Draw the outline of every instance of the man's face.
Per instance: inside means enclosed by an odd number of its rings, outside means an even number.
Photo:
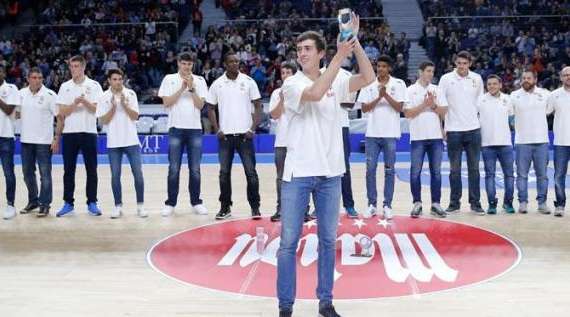
[[[293,73],[291,69],[284,67],[282,67],[281,70],[281,77],[283,81],[289,77],[293,75]]]
[[[192,61],[180,60],[177,63],[179,72],[183,75],[188,76],[186,75],[190,75],[193,68],[193,64],[194,64]]]
[[[43,83],[43,76],[41,73],[35,72],[30,72],[27,79],[28,81],[28,83],[31,89],[36,90],[40,88]]]
[[[471,66],[471,62],[468,59],[464,58],[457,58],[455,62],[455,64],[459,74],[462,75],[467,75]]]
[[[501,90],[502,86],[502,85],[498,79],[494,78],[491,78],[487,80],[487,89],[490,94],[495,95]]]
[[[71,61],[69,65],[70,71],[73,78],[76,78],[84,75],[85,67],[85,65],[78,61]]]
[[[427,66],[421,73],[420,75],[422,79],[423,80],[427,82],[432,82],[433,78],[434,78],[435,68],[432,66]]]
[[[534,87],[536,83],[536,79],[533,73],[531,72],[524,72],[522,76],[522,87],[526,90],[530,90]]]
[[[119,74],[113,74],[108,80],[110,87],[114,90],[121,90],[123,86],[123,76],[122,76]]]
[[[388,63],[381,61],[380,61],[376,64],[378,76],[380,77],[384,77],[389,76],[391,71],[391,67]]]
[[[310,39],[297,43],[297,60],[300,65],[304,68],[310,68],[319,67],[319,62],[324,56],[324,51],[318,51],[315,41]]]
[[[560,77],[562,82],[566,87],[570,87],[570,67],[565,67],[561,72]]]
[[[223,62],[227,72],[234,73],[238,72],[239,68],[239,61],[237,57],[237,56],[232,54],[232,55],[227,56],[226,60]]]

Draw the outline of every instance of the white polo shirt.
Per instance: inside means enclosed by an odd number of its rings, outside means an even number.
[[[341,107],[343,111],[339,112],[341,120],[341,123],[343,128],[348,127],[350,127],[349,110],[349,109]],[[347,95],[346,100],[342,100],[341,103],[355,103],[357,94],[356,92],[352,92]],[[353,74],[345,69],[341,68],[338,73],[337,77],[344,77],[349,79],[351,78]]]
[[[125,110],[121,104],[120,95],[113,96],[112,91],[109,89],[104,92],[98,102],[96,114],[98,118],[99,118],[107,114],[112,107],[111,98],[115,98],[115,102],[117,106],[114,116],[107,125],[107,148],[113,148],[126,147],[135,145],[139,145],[139,141],[136,126],[136,121],[129,118]],[[132,90],[124,87],[123,92],[125,96],[128,107],[138,113],[139,111],[138,99],[136,93]]]
[[[511,99],[513,106],[515,118],[515,144],[524,144],[549,143],[548,134],[548,128],[546,115],[547,113],[547,103],[550,93],[548,90],[536,86],[532,92],[527,92],[522,88],[511,93]]]
[[[188,91],[184,91],[181,95],[177,102],[170,107],[165,108],[168,115],[168,127],[171,128],[171,127],[183,129],[202,129],[201,118],[201,111],[195,107],[192,97],[192,93]],[[182,86],[183,82],[182,78],[179,73],[165,75],[158,92],[158,96],[162,98],[174,95]],[[203,77],[192,74],[194,85],[195,83],[195,94],[202,99],[206,99],[208,92],[207,84]]]
[[[214,81],[209,90],[207,98],[208,103],[214,105],[218,105],[220,129],[224,134],[242,134],[247,132],[251,127],[253,122],[252,117],[253,108],[252,101],[261,98],[257,85],[253,79],[245,74],[239,73],[235,80],[230,80],[224,73],[221,77]]]
[[[275,141],[274,147],[287,147],[287,130],[289,121],[286,112],[283,112],[279,119],[275,119],[276,122]],[[280,96],[279,95],[282,89],[278,88],[273,91],[270,98],[269,105],[269,112],[273,111],[277,106],[280,100]]]
[[[392,108],[386,99],[382,98],[372,110],[368,113],[366,137],[399,138],[401,136],[400,123],[400,113]],[[407,88],[405,83],[401,80],[390,76],[386,88],[388,94],[398,102],[407,103]],[[379,94],[378,88],[379,84],[377,78],[373,83],[361,89],[358,99],[358,103],[368,103],[378,98]]]
[[[477,115],[477,100],[483,95],[484,91],[483,81],[480,75],[470,70],[467,76],[463,77],[458,74],[456,69],[452,71],[442,76],[439,82],[440,100],[442,106],[447,106],[448,110],[445,121],[445,125],[446,131],[468,131],[480,128],[480,124]]]
[[[410,140],[415,141],[439,139],[443,138],[440,118],[436,112],[429,110],[427,110],[422,112],[412,119],[408,119],[409,124]],[[438,87],[433,84],[429,84],[426,88],[417,82],[407,88],[408,102],[405,102],[404,109],[411,109],[416,107],[423,103],[428,92],[434,94],[437,99],[438,93]]]
[[[554,145],[561,146],[570,146],[570,92],[563,87],[560,87],[552,92],[548,100],[547,109],[547,113],[551,113],[554,112],[554,122],[553,126],[554,138]]]
[[[0,99],[5,103],[9,105],[19,106],[20,104],[19,92],[18,87],[5,81],[0,87]],[[14,112],[9,116],[0,110],[0,137],[7,138],[14,138],[14,118],[15,120]]]
[[[307,88],[314,83],[300,70],[296,74],[286,79],[283,85],[284,103],[289,120],[287,139],[287,154],[285,162],[283,180],[291,181],[292,177],[301,177],[322,176],[331,177],[343,175],[345,171],[342,132],[339,111],[343,111],[338,105],[349,92],[349,82],[348,77],[337,77],[330,88],[319,102],[301,102],[302,92]]]
[[[21,137],[20,139],[22,143],[37,144],[51,144],[53,140],[54,130],[54,117],[58,114],[59,108],[56,103],[57,94],[43,85],[36,94],[32,93],[28,86],[20,90],[20,96],[21,106],[19,111],[21,115]]]
[[[479,100],[477,105],[481,127],[482,146],[512,146],[511,133],[509,125],[509,116],[513,115],[513,107],[510,98],[507,94],[500,93],[499,97],[494,97],[489,93],[485,93]]]
[[[76,98],[80,97],[83,94],[89,103],[96,103],[103,92],[99,83],[89,78],[85,77],[85,79],[81,84],[76,84],[72,79],[62,84],[59,90],[56,101],[57,105],[63,105],[68,106],[72,104]],[[89,133],[97,133],[96,122],[96,117],[95,113],[90,113],[85,106],[80,105],[78,110],[65,117],[63,133],[78,133],[82,132]]]

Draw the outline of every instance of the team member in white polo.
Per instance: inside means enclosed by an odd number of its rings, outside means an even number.
[[[208,114],[219,141],[219,150],[220,172],[219,178],[220,186],[220,196],[221,208],[216,216],[217,220],[225,219],[231,216],[232,195],[231,178],[231,168],[234,155],[237,150],[244,167],[247,183],[247,198],[250,205],[252,218],[256,220],[261,218],[259,207],[260,203],[258,175],[255,168],[256,162],[253,138],[262,113],[261,97],[257,85],[253,79],[239,71],[239,61],[236,54],[230,52],[223,58],[226,72],[211,85],[207,100],[210,105]],[[219,125],[216,119],[215,107],[219,110]]]
[[[419,67],[419,78],[414,84],[407,88],[408,101],[404,107],[404,112],[409,121],[409,126],[411,146],[410,186],[413,198],[413,206],[410,217],[416,218],[420,216],[422,212],[421,187],[421,173],[425,156],[427,155],[429,163],[430,175],[431,205],[431,214],[442,218],[447,216],[440,204],[441,194],[441,167],[443,148],[443,138],[441,120],[446,111],[443,107],[438,106],[437,95],[437,86],[431,83],[434,77],[435,65],[431,62],[423,62]]]
[[[553,91],[548,100],[548,113],[554,112],[554,124],[553,128],[554,136],[554,161],[555,173],[554,177],[556,198],[555,203],[555,210],[554,215],[560,217],[564,215],[566,200],[566,196],[565,192],[567,171],[570,158],[570,67],[566,66],[560,73],[560,76],[563,86]]]
[[[158,96],[162,98],[166,110],[168,114],[169,141],[168,197],[162,212],[162,216],[168,216],[172,214],[177,203],[182,155],[186,151],[189,169],[189,194],[193,212],[200,215],[206,215],[208,211],[201,198],[201,175],[200,166],[202,155],[202,131],[201,114],[208,91],[206,82],[203,77],[192,74],[192,70],[194,63],[194,56],[188,52],[179,53],[177,60],[178,72],[173,74],[166,75],[159,89]]]
[[[276,171],[277,176],[276,179],[277,201],[276,212],[270,218],[271,221],[275,222],[280,220],[281,214],[281,186],[287,149],[287,137],[288,119],[285,113],[282,89],[278,88],[273,91],[270,98],[269,107],[270,115],[277,123],[276,128],[274,148]],[[295,74],[297,70],[296,64],[285,62],[281,66],[281,78],[284,82],[289,77]]]
[[[59,135],[54,135],[54,119],[58,114],[58,108],[56,102],[56,93],[43,85],[43,75],[39,68],[33,67],[29,72],[27,78],[29,86],[20,90],[21,106],[19,110],[21,121],[21,136],[20,134],[22,167],[25,182],[28,192],[28,204],[19,212],[23,214],[30,213],[38,208],[37,217],[44,217],[49,214],[52,197],[52,164],[51,159],[52,153],[57,152],[59,148]],[[38,198],[38,187],[36,177],[36,162],[39,167],[41,185]]]
[[[15,201],[16,181],[14,170],[14,153],[15,149],[14,130],[14,109],[18,106],[20,101],[18,88],[14,85],[10,84],[5,81],[5,68],[0,65],[0,159],[2,163],[3,172],[6,183],[6,205],[3,216],[4,219],[10,219],[16,216],[16,210],[14,206]]]
[[[58,126],[58,133],[62,132],[62,150],[64,165],[64,205],[57,213],[58,218],[74,211],[75,174],[79,152],[82,154],[86,171],[86,189],[88,213],[93,216],[100,216],[101,212],[97,204],[97,131],[95,114],[97,103],[102,93],[102,89],[99,83],[89,78],[85,74],[86,61],[83,56],[77,55],[68,60],[72,79],[61,84],[56,101],[59,106],[59,114],[64,118],[63,125]]]
[[[291,317],[296,294],[296,270],[298,244],[303,226],[304,212],[312,193],[314,196],[318,226],[318,277],[317,296],[319,300],[319,314],[326,317],[339,316],[332,305],[335,261],[336,253],[335,249],[341,189],[341,177],[345,170],[340,114],[340,103],[346,100],[349,93],[356,91],[374,80],[374,73],[369,61],[356,38],[337,44],[337,52],[324,72],[319,69],[319,63],[325,55],[326,45],[323,36],[313,30],[300,34],[296,41],[298,57],[302,70],[286,80],[283,86],[284,103],[289,120],[287,155],[283,177],[282,192],[281,238],[277,258],[278,263],[277,296],[279,301],[280,317]],[[337,76],[342,61],[354,50],[361,74],[349,77]],[[353,15],[353,26],[354,34],[358,34],[358,18]]]
[[[445,120],[445,127],[447,138],[447,144],[450,167],[450,203],[447,212],[452,213],[459,212],[462,193],[461,169],[462,165],[462,153],[465,152],[467,157],[469,200],[470,209],[477,214],[484,216],[485,212],[480,205],[480,179],[479,166],[481,147],[481,138],[480,125],[477,113],[477,101],[484,92],[483,82],[480,75],[469,70],[472,63],[472,55],[466,51],[460,51],[455,58],[456,69],[442,76],[439,82],[439,98],[442,106],[447,107],[447,112]]]
[[[383,152],[384,166],[384,188],[383,215],[385,219],[392,219],[392,202],[394,193],[395,177],[396,149],[397,139],[401,137],[400,122],[400,114],[407,99],[407,91],[406,84],[400,79],[395,78],[390,75],[393,62],[389,56],[383,55],[376,61],[377,71],[377,80],[370,85],[362,89],[358,98],[359,103],[361,103],[363,112],[368,114],[366,134],[366,184],[368,200],[368,208],[364,214],[367,218],[376,215],[377,209],[376,172],[379,154]]]
[[[528,213],[528,174],[530,167],[531,161],[536,174],[537,184],[537,190],[538,212],[542,214],[550,214],[551,212],[546,203],[547,198],[548,186],[547,168],[548,162],[548,151],[549,141],[548,137],[547,110],[547,103],[550,93],[548,90],[536,86],[536,82],[537,78],[535,73],[531,71],[525,71],[522,75],[522,87],[511,94],[511,100],[513,105],[515,120],[515,143],[517,176],[516,180],[519,202],[519,213]]]
[[[502,81],[500,77],[496,75],[490,75],[487,79],[487,93],[480,98],[477,105],[481,124],[482,148],[482,153],[485,170],[485,185],[489,206],[487,214],[497,214],[497,204],[495,184],[495,173],[497,160],[499,161],[504,175],[504,192],[503,209],[508,213],[514,213],[514,209],[512,205],[514,192],[514,159],[511,134],[509,123],[509,118],[513,113],[513,109],[509,95],[501,93]]]
[[[122,71],[118,69],[110,69],[107,75],[110,88],[103,93],[98,103],[96,114],[102,124],[107,126],[107,148],[111,171],[111,182],[114,199],[115,207],[111,214],[110,218],[118,218],[122,216],[122,194],[121,181],[122,159],[123,155],[126,155],[129,161],[134,180],[137,204],[137,215],[143,218],[149,216],[144,208],[144,182],[142,170],[142,165],[139,142],[136,126],[136,120],[138,120],[139,110],[137,94],[134,91],[123,86],[124,75]]]

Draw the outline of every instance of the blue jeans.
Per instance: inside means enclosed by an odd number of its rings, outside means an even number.
[[[183,154],[186,150],[189,170],[189,183],[188,188],[190,195],[190,201],[192,206],[203,204],[200,198],[201,190],[201,179],[200,166],[202,155],[202,131],[199,129],[187,129],[169,128],[169,151],[168,155],[169,163],[167,191],[168,191],[168,198],[165,202],[166,205],[176,207],[179,190],[180,171]]]
[[[348,208],[354,208],[354,202],[353,198],[351,181],[350,164],[350,154],[351,150],[350,143],[350,135],[348,127],[343,127],[343,142],[344,148],[345,170],[345,174],[342,176],[341,181],[343,207]]]
[[[384,199],[383,206],[391,207],[394,192],[395,176],[396,146],[397,138],[386,138],[366,137],[366,146],[365,150],[366,154],[366,186],[367,190],[368,204],[375,206],[377,205],[376,172],[380,152],[383,152],[384,164],[384,170],[385,174],[384,179]]]
[[[122,206],[121,172],[122,170],[122,159],[124,153],[129,161],[134,180],[136,194],[137,204],[142,204],[144,201],[144,182],[142,170],[142,163],[139,145],[133,145],[133,146],[114,148],[109,148],[108,153],[110,164],[112,180],[112,188],[115,204],[115,206]]]
[[[565,207],[566,198],[565,189],[565,184],[568,167],[568,163],[570,159],[570,146],[554,146],[554,162],[555,172],[554,176],[555,188],[556,200],[554,203],[556,207]]]
[[[528,202],[528,173],[532,162],[535,172],[537,180],[537,200],[539,204],[545,203],[547,199],[548,183],[547,171],[548,159],[548,143],[540,143],[536,144],[516,144],[516,154],[517,176],[516,182],[518,193],[519,202]]]
[[[38,204],[41,206],[49,207],[52,201],[52,177],[51,172],[52,168],[51,155],[52,157],[51,149],[49,144],[32,144],[22,143],[21,148],[22,170],[25,182],[28,192],[28,204]],[[38,187],[36,177],[36,161],[39,167],[41,187],[38,199]]]
[[[6,185],[6,196],[7,204],[13,206],[15,201],[16,180],[14,170],[14,160],[15,142],[13,138],[6,138],[0,137],[0,159],[2,163],[2,167],[5,179]]]
[[[296,284],[297,248],[303,228],[305,210],[309,202],[311,193],[313,194],[317,218],[318,254],[318,285],[316,291],[317,297],[320,301],[320,305],[326,305],[332,303],[336,252],[336,244],[341,192],[341,182],[340,177],[293,177],[290,182],[283,181],[282,186],[281,237],[279,249],[277,253],[277,292],[280,310],[291,310],[294,303],[296,292]]]
[[[220,192],[219,200],[222,207],[227,207],[232,205],[231,170],[235,153],[237,151],[242,162],[246,176],[247,186],[247,198],[251,208],[259,208],[260,204],[259,187],[259,182],[258,175],[255,168],[256,163],[253,139],[246,138],[244,134],[232,135],[226,134],[223,139],[219,141],[219,150],[220,172],[219,176]]]
[[[480,205],[480,181],[479,164],[481,148],[481,136],[480,129],[468,131],[453,131],[447,132],[448,155],[450,163],[450,185],[451,189],[450,198],[450,205],[459,207],[462,194],[461,168],[462,162],[462,152],[465,151],[467,156],[468,178],[469,202],[471,206]]]
[[[427,154],[429,163],[430,175],[431,203],[440,203],[441,193],[441,167],[443,148],[443,143],[442,139],[433,139],[431,140],[420,140],[411,142],[411,156],[410,179],[411,190],[413,198],[413,202],[421,202],[421,174],[425,155]]]
[[[505,195],[503,200],[504,204],[512,205],[514,193],[514,158],[512,146],[487,146],[482,148],[482,154],[484,162],[485,174],[485,185],[489,206],[497,207],[495,178],[496,164],[497,160],[499,160],[504,176],[504,181]]]

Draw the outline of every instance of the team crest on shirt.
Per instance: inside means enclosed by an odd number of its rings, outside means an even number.
[[[90,94],[91,92],[91,87],[87,86],[89,87],[86,87],[85,94]]]
[[[396,87],[394,86],[393,85],[390,89],[390,94],[393,95],[394,95],[396,91]]]
[[[242,83],[240,83],[240,89],[241,91],[245,91],[245,85],[242,81]]]
[[[43,104],[44,100],[44,96],[40,96],[38,103],[39,104]]]

